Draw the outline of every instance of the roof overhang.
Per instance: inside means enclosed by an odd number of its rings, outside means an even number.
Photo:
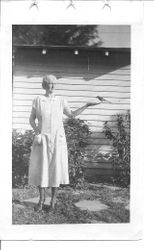
[[[100,47],[84,46],[78,46],[72,45],[74,46],[70,45],[66,46],[48,45],[43,44],[39,45],[33,45],[21,44],[23,45],[19,44],[14,44],[13,47],[16,48],[34,49],[57,49],[61,50],[65,49],[70,50],[74,50],[76,49],[86,51],[106,51],[106,50],[118,52],[127,52],[129,53],[131,49],[129,48],[124,48],[118,47],[120,48],[115,47],[117,48],[111,47]]]

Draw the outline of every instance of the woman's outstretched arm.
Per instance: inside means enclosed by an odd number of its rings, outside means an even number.
[[[79,115],[86,109],[91,106],[97,105],[101,103],[102,102],[97,103],[99,102],[89,102],[84,105],[81,107],[73,111],[71,110],[67,102],[65,100],[64,110],[64,114],[68,116],[69,118],[73,118]]]

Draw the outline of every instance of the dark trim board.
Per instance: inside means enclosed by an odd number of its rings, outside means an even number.
[[[56,49],[61,50],[65,49],[70,50],[76,49],[90,51],[104,51],[108,50],[114,52],[126,52],[130,53],[131,48],[123,48],[119,47],[121,48],[106,47],[86,46],[77,46],[73,45],[73,46],[70,45],[66,46],[48,45],[42,44],[38,45],[28,44],[14,44],[13,47],[16,48],[26,48],[31,49],[29,48],[34,49],[44,49],[42,48],[49,49]]]

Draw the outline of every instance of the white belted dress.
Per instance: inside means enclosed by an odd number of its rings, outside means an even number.
[[[49,101],[47,97],[43,96],[37,96],[33,101],[32,108],[33,106],[32,112],[36,112],[35,114],[38,121],[38,127],[41,132],[41,140],[40,144],[33,142],[32,147],[30,158],[29,171],[28,180],[28,184],[43,187],[57,187],[61,184],[69,184],[68,161],[68,154],[66,138],[63,123],[63,115],[64,109],[67,109],[68,102],[62,97],[54,95]]]

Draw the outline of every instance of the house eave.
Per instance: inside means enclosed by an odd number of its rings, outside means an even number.
[[[29,48],[36,49],[64,49],[71,50],[75,49],[89,51],[105,51],[107,50],[117,52],[130,52],[130,48],[126,47],[104,47],[88,46],[80,46],[70,45],[66,46],[65,44],[65,46],[61,45],[50,45],[42,44],[38,45],[28,44],[30,45],[24,44],[14,44],[13,47],[16,48],[24,48],[31,49]]]

